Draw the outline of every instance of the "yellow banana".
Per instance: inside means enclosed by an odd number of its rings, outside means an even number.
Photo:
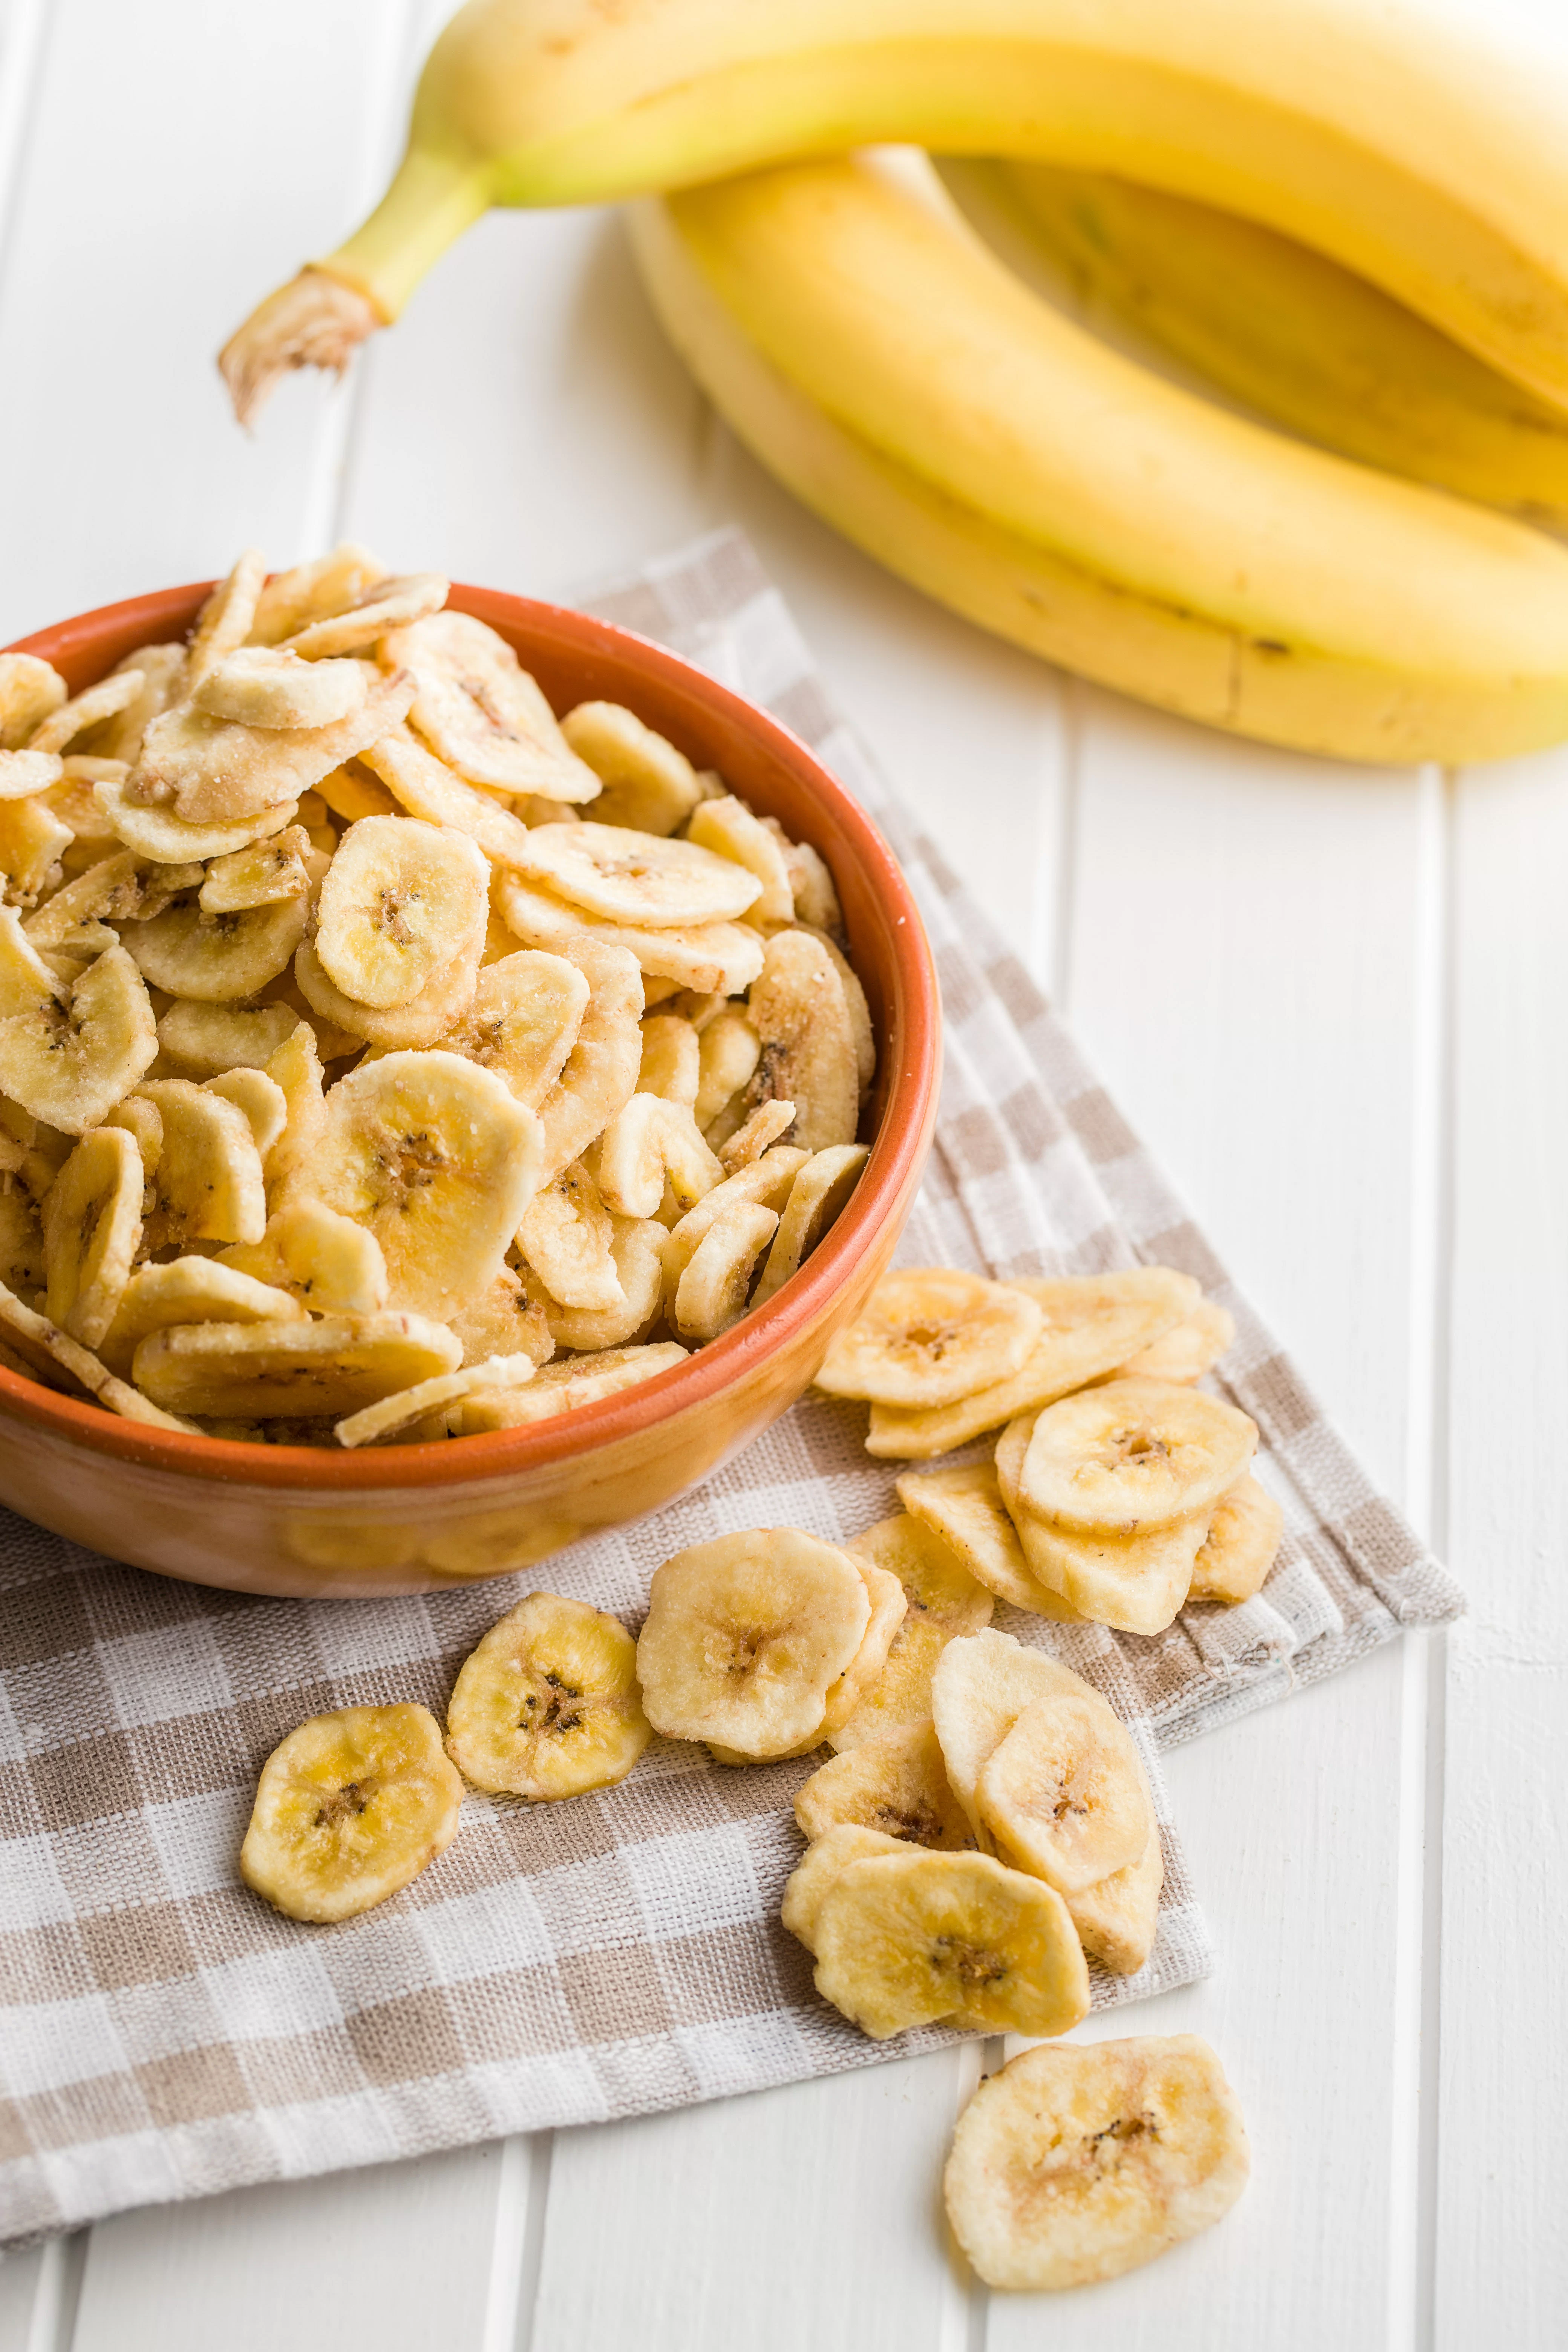
[[[1568,734],[1568,551],[1491,511],[1370,471],[1225,412],[1121,356],[1031,294],[964,226],[934,181],[915,189],[890,162],[863,159],[783,167],[641,204],[633,228],[645,282],[671,337],[740,436],[807,503],[891,568],[987,627],[1083,674],[1190,717],[1266,740],[1364,761],[1478,761],[1524,751]]]
[[[1568,409],[1568,111],[1531,76],[1479,51],[1398,0],[469,0],[436,42],[416,95],[406,154],[380,206],[343,246],[266,301],[225,352],[224,367],[242,414],[289,364],[342,364],[357,341],[394,317],[440,251],[491,204],[582,204],[684,185],[773,162],[891,140],[952,153],[1022,156],[1125,174],[1258,219],[1324,251],[1385,288],[1501,369]]]
[[[943,174],[962,208],[978,198],[986,216],[1009,235],[1002,257],[1040,256],[1058,281],[1068,279],[1089,315],[1121,322],[1251,408],[1311,440],[1371,465],[1560,527],[1568,524],[1568,415],[1539,400],[1359,277],[1297,242],[1230,214],[1111,176],[1005,162],[970,162]]]

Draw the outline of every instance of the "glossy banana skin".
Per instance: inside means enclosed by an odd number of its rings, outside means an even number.
[[[1016,281],[930,186],[896,166],[862,160],[785,166],[635,207],[634,239],[646,285],[670,336],[740,437],[805,501],[889,567],[984,625],[1091,678],[1242,735],[1364,762],[1468,761],[1507,756],[1568,735],[1568,554],[1552,540],[1487,510],[1351,464],[1220,410],[1115,352]]]

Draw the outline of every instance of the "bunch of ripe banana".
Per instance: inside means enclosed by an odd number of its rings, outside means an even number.
[[[671,338],[740,437],[804,500],[897,572],[984,625],[1084,675],[1237,732],[1363,761],[1493,759],[1568,736],[1568,552],[1541,528],[1568,514],[1568,105],[1406,6],[1315,0],[470,0],[437,43],[417,93],[407,154],[380,206],[345,245],[266,300],[223,355],[242,415],[288,365],[342,365],[359,340],[391,319],[445,247],[489,206],[634,198],[633,237],[647,288]],[[846,152],[892,141],[992,162],[969,173],[992,211],[1111,320],[1200,373],[1183,382],[1098,333],[999,257],[920,156]]]

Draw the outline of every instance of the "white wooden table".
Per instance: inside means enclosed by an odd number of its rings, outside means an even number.
[[[124,2217],[0,2270],[0,2352],[320,2352],[346,2344],[449,2352],[1011,2352],[1028,2344],[1190,2352],[1543,2349],[1568,2340],[1560,1939],[1564,1920],[1568,1412],[1567,752],[1469,777],[1356,772],[1227,742],[1059,678],[907,592],[791,503],[736,447],[660,341],[609,217],[499,215],[456,249],[342,395],[292,383],[247,442],[225,414],[211,354],[256,297],[356,217],[392,160],[410,79],[444,0],[0,0],[0,639],[119,595],[218,571],[251,541],[282,563],[350,533],[397,565],[562,594],[727,519],[742,523],[791,598],[835,692],[1042,980],[1372,1467],[1468,1581],[1473,1613],[1446,1642],[1419,1638],[1171,1758],[1173,1795],[1222,1957],[1215,1978],[1107,2025],[1208,2034],[1237,2084],[1256,2145],[1254,2185],[1226,2225],[1130,2280],[1062,2299],[988,2299],[950,2263],[936,2220],[939,2161],[979,2059],[969,2050],[673,2115]]]

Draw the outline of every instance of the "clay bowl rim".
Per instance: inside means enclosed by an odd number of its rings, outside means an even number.
[[[0,1366],[1,1422],[17,1419],[126,1462],[197,1479],[320,1494],[454,1487],[542,1470],[605,1449],[710,1401],[747,1377],[822,1309],[900,1199],[927,1147],[940,1076],[942,1010],[934,966],[917,902],[889,847],[859,805],[794,732],[679,656],[635,632],[552,602],[453,583],[451,605],[571,641],[581,655],[618,661],[701,700],[752,735],[828,805],[889,918],[901,1054],[891,1075],[868,1162],[847,1207],[800,1271],[763,1307],[668,1370],[616,1395],[534,1425],[427,1444],[333,1454],[318,1447],[268,1446],[150,1427],[60,1394]],[[33,652],[58,663],[84,660],[100,640],[133,627],[151,644],[174,623],[186,625],[214,582],[158,591],[94,609],[16,640],[3,650]]]

